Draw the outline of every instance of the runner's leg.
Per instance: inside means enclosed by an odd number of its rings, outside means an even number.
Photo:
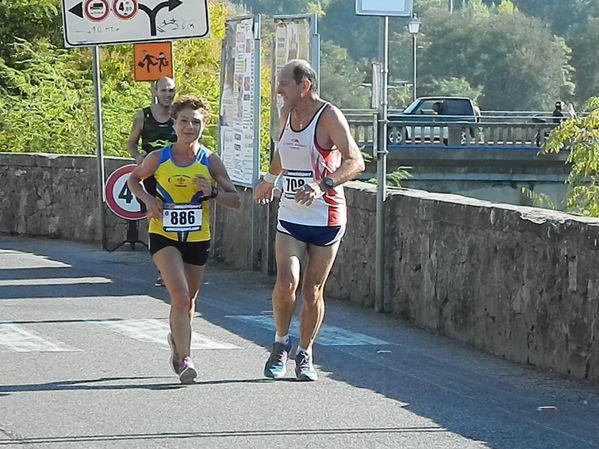
[[[295,307],[296,293],[300,278],[300,261],[306,250],[306,244],[297,240],[286,234],[279,232],[276,234],[275,249],[276,255],[277,275],[275,284],[272,295],[273,312],[277,335],[282,337],[288,334],[290,324]]]
[[[303,274],[302,289],[302,307],[300,313],[300,347],[309,350],[312,346],[324,318],[325,308],[323,292],[326,281],[328,277],[337,253],[339,246],[339,242],[329,246],[322,246],[308,245],[308,261]]]

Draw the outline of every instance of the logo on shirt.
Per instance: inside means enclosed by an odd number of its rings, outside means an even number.
[[[191,177],[184,175],[180,174],[169,177],[168,180],[169,184],[170,184],[176,187],[185,187],[191,184]]]
[[[295,150],[299,150],[307,148],[305,144],[304,146],[300,141],[299,139],[293,138],[288,141],[288,145],[290,149]]]

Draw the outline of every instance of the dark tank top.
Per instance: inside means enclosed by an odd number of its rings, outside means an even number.
[[[153,115],[150,107],[143,108],[144,120],[141,136],[142,143],[141,146],[143,151],[147,154],[154,150],[162,148],[176,142],[177,138],[174,128],[174,123],[171,118],[166,122],[158,122]]]

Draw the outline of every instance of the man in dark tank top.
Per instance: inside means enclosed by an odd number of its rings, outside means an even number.
[[[127,141],[127,149],[138,165],[142,162],[144,157],[152,151],[167,146],[172,143],[176,142],[176,136],[173,125],[173,121],[170,116],[170,107],[174,99],[175,93],[175,81],[168,77],[162,77],[153,85],[153,93],[158,102],[137,112],[134,117],[130,135]],[[139,148],[140,140],[143,153],[139,153]]]

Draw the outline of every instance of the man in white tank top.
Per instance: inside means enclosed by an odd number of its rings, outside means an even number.
[[[264,370],[264,376],[277,379],[286,374],[286,362],[292,346],[288,333],[295,306],[296,292],[300,278],[300,262],[306,254],[306,265],[303,269],[302,296],[302,308],[300,314],[300,335],[295,360],[295,373],[298,380],[317,380],[317,374],[313,366],[312,347],[323,320],[325,308],[323,294],[325,284],[336,256],[340,241],[345,231],[347,209],[342,185],[364,170],[364,161],[357,145],[350,132],[348,122],[339,109],[319,98],[316,92],[316,73],[305,60],[292,60],[282,68],[278,80],[277,92],[284,100],[280,123],[282,129],[277,148],[268,172],[255,190],[255,200],[260,204],[270,203],[274,197],[274,189],[280,177],[283,183],[279,207],[275,249],[276,255],[277,277],[272,296],[276,333],[272,351]]]

